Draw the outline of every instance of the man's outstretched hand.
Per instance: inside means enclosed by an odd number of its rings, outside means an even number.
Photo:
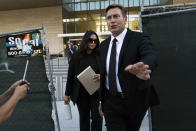
[[[138,62],[138,63],[132,65],[128,65],[125,69],[125,71],[126,71],[134,75],[136,75],[136,77],[140,78],[138,79],[146,80],[150,79],[150,76],[151,70],[150,70],[148,65],[146,65],[142,62]]]

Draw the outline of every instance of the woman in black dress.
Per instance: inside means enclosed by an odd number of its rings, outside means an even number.
[[[70,98],[75,105],[76,102],[79,111],[80,125],[80,131],[90,131],[90,127],[92,131],[102,131],[102,119],[99,114],[98,110],[99,100],[98,95],[98,91],[91,95],[89,95],[85,88],[82,85],[76,77],[79,74],[85,69],[89,66],[91,66],[94,71],[95,71],[94,80],[98,80],[100,79],[98,61],[99,51],[99,47],[100,41],[99,43],[98,35],[93,31],[87,31],[83,37],[79,52],[74,53],[70,61],[67,80],[65,93],[64,100],[65,103],[69,103]],[[91,123],[91,127],[90,124],[90,120],[92,120]]]

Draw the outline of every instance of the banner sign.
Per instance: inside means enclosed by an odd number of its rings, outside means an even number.
[[[8,57],[23,56],[33,56],[42,55],[43,51],[43,44],[42,44],[40,32],[35,32],[37,33],[28,33],[16,35],[10,35],[6,37],[6,41],[7,55]]]

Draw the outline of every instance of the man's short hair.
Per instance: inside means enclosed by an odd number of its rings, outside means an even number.
[[[110,9],[116,8],[119,8],[121,11],[123,16],[126,16],[126,11],[124,7],[120,5],[116,4],[111,4],[113,5],[109,5],[106,9],[106,15],[107,13]]]

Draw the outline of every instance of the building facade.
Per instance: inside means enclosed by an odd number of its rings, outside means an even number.
[[[11,32],[40,27],[44,24],[46,28],[47,41],[49,46],[50,52],[50,54],[57,54],[63,50],[63,39],[56,36],[59,34],[63,33],[62,11],[62,5],[60,0],[8,0],[0,0],[0,34],[3,33]],[[42,40],[43,38],[43,33],[42,35]]]
[[[78,44],[81,40],[83,33],[89,30],[93,30],[99,33],[101,40],[105,39],[109,34],[107,26],[105,19],[105,9],[108,5],[115,4],[120,4],[124,6],[127,11],[128,21],[126,26],[133,30],[140,30],[139,23],[139,16],[138,14],[142,6],[153,6],[173,4],[184,3],[191,3],[196,2],[196,0],[16,0],[0,0],[0,33],[10,32],[32,28],[40,27],[43,23],[46,27],[47,39],[50,50],[50,54],[56,54],[63,53],[63,46],[67,40],[71,40],[73,43]]]
[[[173,2],[170,0],[63,0],[63,15],[64,33],[78,33],[85,32],[90,29],[95,31],[98,32],[107,32],[108,30],[105,19],[105,10],[109,5],[114,4],[119,4],[125,7],[127,11],[128,20],[127,27],[128,27],[134,30],[139,30],[138,19],[138,13],[140,10],[141,5],[146,6],[154,6],[158,5],[169,4]]]
[[[141,10],[141,6],[158,6],[174,4],[187,2],[191,2],[196,1],[196,0],[143,0],[62,0],[63,22],[63,29],[64,35],[60,35],[60,37],[64,37],[64,42],[70,40],[75,44],[80,43],[80,42],[82,38],[82,34],[78,34],[78,37],[74,34],[79,33],[83,33],[87,31],[88,30],[93,30],[97,32],[101,32],[102,35],[99,35],[102,42],[102,40],[103,40],[109,35],[107,25],[105,19],[105,10],[109,5],[114,4],[119,4],[125,7],[126,11],[127,11],[128,21],[126,26],[133,30],[140,30],[139,21],[139,11]],[[65,35],[68,34],[70,35]]]

